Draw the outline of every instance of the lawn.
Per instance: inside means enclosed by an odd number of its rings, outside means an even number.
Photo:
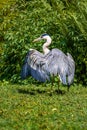
[[[77,85],[71,86],[70,90],[68,93],[66,87],[60,86],[62,93],[57,93],[57,89],[56,84],[51,93],[50,84],[44,85],[46,84],[32,83],[24,85],[16,84],[10,84],[7,82],[1,82],[0,85],[0,130],[87,130],[87,88],[80,86],[82,85]]]

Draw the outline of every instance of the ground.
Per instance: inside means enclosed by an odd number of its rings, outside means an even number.
[[[56,84],[54,87],[52,92],[51,89],[50,84],[41,84],[37,83],[32,84],[32,83],[24,85],[22,84],[11,84],[5,81],[0,83],[0,130],[69,130],[86,130],[87,128],[87,88],[80,85],[72,85],[69,92],[68,92],[66,87],[60,86],[61,92],[63,93],[59,93],[58,94]]]

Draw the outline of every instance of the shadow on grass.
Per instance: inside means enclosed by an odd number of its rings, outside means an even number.
[[[41,94],[47,92],[44,90],[38,90],[40,89],[34,90],[28,90],[18,89],[18,92],[24,94],[36,95],[37,93]]]
[[[57,90],[58,89],[54,90],[49,90],[51,91],[46,90],[34,89],[30,90],[18,89],[18,93],[27,94],[31,95],[42,94],[49,94],[47,95],[52,96],[53,94],[60,95],[58,94],[62,95],[66,94],[66,91],[64,90],[59,90],[61,89]]]

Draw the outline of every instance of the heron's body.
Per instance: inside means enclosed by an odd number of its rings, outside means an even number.
[[[39,52],[39,51],[33,49],[28,52],[26,58],[25,57],[25,62],[22,68],[21,76],[23,79],[30,75],[35,79],[41,82],[45,82],[46,80],[50,80],[50,75],[54,75],[54,76],[58,75],[62,83],[66,85],[71,85],[73,83],[75,68],[75,63],[72,57],[69,53],[66,55],[60,50],[55,48],[50,51],[48,48],[48,47],[51,43],[51,39],[48,34],[47,36],[46,34],[44,35],[43,35],[42,39],[47,39],[47,41],[43,46],[43,50],[44,54]]]

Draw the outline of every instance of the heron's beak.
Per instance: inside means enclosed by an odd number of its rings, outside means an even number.
[[[35,38],[33,42],[36,42],[41,40],[41,37],[40,37],[36,39]]]

